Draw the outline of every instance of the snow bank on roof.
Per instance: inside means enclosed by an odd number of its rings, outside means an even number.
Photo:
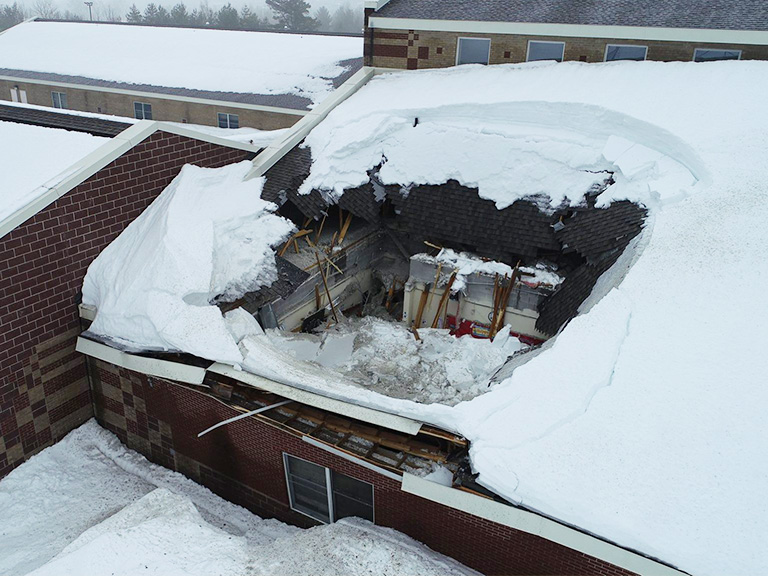
[[[68,169],[110,139],[98,137],[85,133],[0,121],[0,221],[2,221],[44,194],[63,179]]]
[[[262,573],[267,574],[424,574],[429,576],[447,574],[475,574],[464,566],[433,551],[398,532],[356,519],[346,519],[332,525],[303,530],[272,520],[264,520],[214,494],[188,478],[154,464],[122,445],[117,438],[90,421],[51,447],[22,464],[0,482],[0,573],[8,576],[60,574],[195,575]]]
[[[394,166],[388,180],[397,182],[399,173],[436,181],[448,176],[458,178],[484,159],[475,153],[477,137],[505,130],[510,118],[530,126],[531,155],[540,156],[543,135],[561,125],[575,141],[571,146],[562,135],[552,142],[592,152],[596,137],[602,142],[601,157],[615,166],[617,183],[601,196],[603,202],[624,197],[642,201],[651,209],[642,237],[600,282],[582,312],[546,349],[485,395],[451,408],[420,406],[372,395],[349,394],[348,398],[461,432],[472,442],[471,459],[479,481],[504,497],[697,574],[755,574],[768,565],[768,501],[764,496],[768,459],[762,458],[768,437],[768,424],[761,411],[768,399],[765,376],[768,372],[765,292],[768,275],[765,240],[768,140],[768,63],[741,61],[712,63],[631,62],[590,65],[575,63],[460,68],[379,76],[337,109],[309,138],[315,160],[311,185],[327,183],[357,184],[383,153]],[[466,144],[456,153],[438,141],[458,133],[454,116],[475,118]],[[494,159],[486,174],[513,172],[510,182],[520,184],[514,168]],[[421,127],[434,133],[430,139],[417,139]],[[681,166],[700,181],[694,188]],[[518,194],[514,187],[503,199],[510,200]],[[368,119],[363,110],[376,110]]]
[[[382,183],[406,186],[413,184],[441,184],[453,178],[465,186],[478,188],[480,197],[494,201],[500,210],[523,197],[541,195],[542,207],[581,202],[585,191],[602,184],[612,173],[616,173],[610,198],[646,199],[649,191],[662,198],[674,198],[697,181],[704,171],[684,143],[665,130],[607,105],[550,97],[539,89],[552,81],[553,74],[548,66],[467,66],[418,74],[396,73],[375,77],[354,96],[334,109],[307,137],[304,144],[311,147],[313,165],[300,191],[307,194],[311,189],[332,190],[339,197],[345,189],[367,183],[369,170],[383,163],[379,176]],[[524,87],[519,85],[521,70],[529,75],[532,82]],[[626,70],[615,81],[622,82]]]
[[[244,161],[223,168],[209,169],[185,165],[179,174],[151,205],[114,240],[90,265],[83,284],[83,303],[97,307],[98,311],[90,330],[124,344],[144,349],[183,351],[232,363],[242,360],[236,340],[217,307],[209,304],[212,299],[221,295],[232,300],[249,291],[276,281],[277,273],[272,245],[279,243],[293,230],[293,224],[273,213],[277,206],[260,199],[264,178],[243,181],[252,164]]]
[[[212,91],[263,94],[293,94],[305,97],[317,103],[333,90],[331,79],[345,72],[338,62],[362,56],[362,39],[351,37],[179,28],[60,22],[29,22],[13,27],[0,36],[0,68],[4,68],[69,75],[119,82]]]

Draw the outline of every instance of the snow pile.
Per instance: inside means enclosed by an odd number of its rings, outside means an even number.
[[[307,361],[337,370],[341,375],[363,387],[394,398],[407,398],[417,402],[453,405],[487,391],[490,379],[507,359],[523,347],[517,339],[510,336],[508,329],[502,329],[493,341],[465,336],[456,339],[445,330],[433,329],[419,329],[420,342],[416,340],[404,325],[372,317],[367,317],[361,320],[350,320],[318,336],[307,334],[289,335],[277,330],[268,331],[274,347],[288,352],[298,360]]]
[[[0,38],[0,68],[62,74],[118,82],[211,91],[276,95],[292,94],[308,98],[316,104],[333,90],[332,80],[346,71],[338,62],[362,57],[362,38],[201,29],[62,22],[27,22],[5,31]]]
[[[71,166],[110,140],[108,138],[96,137],[89,134],[37,126],[0,121],[0,222],[13,214],[44,194],[63,179]]]
[[[608,196],[614,198],[647,199],[649,190],[659,198],[675,198],[696,183],[702,170],[684,144],[662,129],[605,106],[564,101],[551,102],[538,87],[554,77],[550,64],[518,66],[468,66],[419,74],[397,73],[375,77],[352,98],[338,106],[304,141],[312,150],[313,165],[300,191],[327,190],[340,197],[344,189],[367,183],[369,170],[383,163],[377,177],[384,185],[437,185],[453,179],[464,185],[478,188],[480,197],[491,200],[501,209],[522,198],[535,196],[543,209],[580,202],[588,188],[601,185],[613,172],[618,174]],[[527,73],[532,82],[521,90],[520,73]],[[508,97],[511,92],[524,97]]]
[[[247,291],[271,284],[277,277],[272,246],[282,241],[294,228],[290,222],[274,214],[275,206],[259,198],[264,179],[243,180],[252,164],[246,161],[218,169],[208,169],[187,165],[157,199],[108,246],[90,265],[83,284],[83,303],[99,310],[89,330],[125,345],[151,350],[185,351],[203,357],[234,363],[242,361],[237,341],[217,307],[209,303],[221,294],[232,301]],[[254,330],[259,325],[249,316]]]
[[[479,274],[512,278],[511,277],[515,269],[505,263],[483,259],[473,254],[465,252],[457,252],[448,248],[443,248],[435,257],[424,253],[413,255],[412,259],[432,264],[441,265],[441,277],[448,276],[455,270],[456,276],[450,292],[457,292],[463,290],[466,286],[467,277],[475,274]],[[521,266],[519,270],[522,274],[521,281],[534,286],[545,284],[553,287],[562,283],[563,278],[543,263],[539,263],[532,267]]]
[[[86,576],[118,573],[123,575],[314,574],[429,574],[474,574],[471,570],[393,530],[379,527],[358,519],[347,519],[332,525],[303,530],[272,520],[264,520],[224,500],[180,474],[149,463],[144,457],[126,448],[113,436],[91,421],[20,466],[0,482],[0,572],[6,576],[74,574]]]

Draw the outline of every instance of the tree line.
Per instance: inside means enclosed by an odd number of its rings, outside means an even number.
[[[181,1],[167,7],[154,2],[148,3],[142,12],[134,3],[126,14],[120,14],[110,7],[99,6],[99,2],[94,2],[92,19],[105,22],[124,22],[157,26],[180,26],[203,27],[236,30],[275,30],[361,33],[363,25],[363,10],[353,10],[348,6],[341,6],[332,13],[324,5],[313,11],[311,5],[304,0],[265,0],[270,12],[258,12],[246,4],[238,10],[229,3],[217,10],[212,10],[204,0],[197,8],[190,9]],[[33,16],[49,19],[80,21],[88,19],[88,15],[77,14],[67,10],[62,12],[49,0],[39,0],[28,10],[22,3],[0,4],[0,31],[13,26]]]

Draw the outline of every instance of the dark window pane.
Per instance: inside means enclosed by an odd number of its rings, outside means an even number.
[[[61,108],[66,109],[67,107],[67,98],[65,93],[61,93],[59,94],[60,106]]]
[[[561,62],[563,58],[564,48],[564,43],[543,42],[531,41],[530,40],[528,50],[528,61],[553,60]]]
[[[457,64],[469,64],[473,63],[488,64],[489,60],[490,40],[485,39],[467,38],[460,38],[458,41],[458,55]]]
[[[645,60],[647,48],[639,46],[608,45],[606,52],[606,61],[627,60],[633,60],[640,61]]]
[[[290,495],[292,507],[323,522],[330,523],[330,517],[328,505],[328,495],[326,481],[325,468],[287,455],[286,460]]]
[[[222,113],[218,113],[218,124],[219,128],[228,128],[227,114]]]
[[[150,104],[144,104],[144,119],[151,120],[152,118],[152,109]]]
[[[721,50],[699,49],[695,49],[694,60],[697,62],[701,62],[725,60],[739,60],[741,52],[736,50]]]
[[[373,487],[369,484],[339,473],[333,472],[332,480],[333,486],[334,512],[334,516],[336,520],[347,517],[353,516],[363,518],[373,522]]]
[[[231,114],[230,116],[229,114],[229,128],[234,129],[235,129],[239,128],[239,119],[238,115]]]
[[[143,119],[143,108],[141,103],[135,102],[134,104],[134,108],[135,118],[139,119]]]

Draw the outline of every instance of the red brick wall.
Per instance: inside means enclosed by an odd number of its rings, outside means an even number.
[[[290,510],[281,453],[286,452],[370,483],[374,485],[375,520],[377,524],[394,528],[459,561],[486,574],[629,575],[626,571],[550,541],[443,506],[402,491],[398,482],[315,447],[295,436],[256,419],[245,419],[220,428],[198,439],[196,434],[212,425],[239,413],[210,396],[184,386],[134,373],[94,359],[88,359],[97,417],[102,425],[116,434],[126,444],[159,464],[181,472],[230,500],[246,507],[264,517],[271,517],[302,526],[317,524],[314,520]]]
[[[0,405],[0,479],[31,455],[56,441],[93,414],[84,361],[74,350],[79,323],[75,301],[88,265],[99,252],[162,191],[185,163],[216,167],[244,159],[246,152],[210,144],[175,135],[158,132],[110,164],[0,240]]]

